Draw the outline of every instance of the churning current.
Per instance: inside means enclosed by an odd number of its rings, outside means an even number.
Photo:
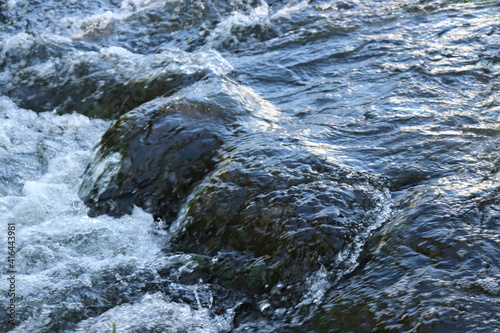
[[[381,1],[279,0],[118,0],[60,1],[0,0],[0,332],[319,332],[500,332],[500,1],[406,0]]]

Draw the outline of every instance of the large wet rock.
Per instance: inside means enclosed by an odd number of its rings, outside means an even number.
[[[90,216],[104,213],[115,216],[131,213],[134,204],[157,216],[169,221],[177,215],[177,208],[190,192],[192,186],[213,169],[217,161],[215,153],[221,143],[220,134],[221,129],[219,119],[203,113],[203,109],[192,105],[171,104],[163,100],[159,100],[142,107],[117,122],[102,138],[100,147],[106,147],[98,152],[96,158],[98,165],[90,165],[80,192],[86,203],[92,206]],[[93,181],[98,182],[97,187]]]
[[[354,267],[356,258],[363,243],[373,229],[380,225],[386,212],[388,197],[381,179],[337,166],[311,153],[299,150],[292,146],[259,143],[258,139],[254,137],[245,139],[254,143],[240,143],[224,157],[224,161],[195,189],[179,219],[170,229],[174,235],[171,241],[174,250],[216,257],[223,255],[242,259],[235,262],[233,270],[241,271],[242,267],[248,267],[245,277],[239,279],[229,278],[223,282],[237,289],[244,289],[262,292],[266,285],[271,287],[279,282],[292,283],[325,266],[337,278]]]
[[[212,170],[219,160],[218,149],[226,141],[239,132],[251,131],[267,124],[266,117],[271,117],[276,110],[269,104],[261,100],[250,92],[240,88],[230,81],[220,81],[215,84],[209,81],[196,84],[171,98],[159,98],[136,109],[123,116],[106,132],[87,167],[79,194],[86,204],[91,206],[90,215],[108,214],[114,216],[130,214],[134,205],[142,208],[169,223],[176,217],[180,205],[192,191],[193,186]],[[241,116],[248,118],[251,113],[253,121],[248,120],[244,129],[238,120]]]

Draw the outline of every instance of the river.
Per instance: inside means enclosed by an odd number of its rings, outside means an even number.
[[[0,0],[0,210],[1,332],[113,332],[190,332],[500,332],[500,3],[496,1],[408,0],[297,0],[120,0],[60,1]]]

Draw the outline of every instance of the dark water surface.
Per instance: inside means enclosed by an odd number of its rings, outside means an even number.
[[[115,321],[119,332],[500,332],[500,305],[500,3],[493,1],[163,1],[15,1],[0,2],[0,215],[3,235],[7,235],[7,221],[17,225],[17,323],[12,325],[0,315],[0,332],[107,332]],[[6,314],[9,298],[2,292],[0,310]],[[8,265],[1,263],[3,281]]]

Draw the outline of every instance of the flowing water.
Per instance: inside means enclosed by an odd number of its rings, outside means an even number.
[[[404,0],[303,1],[255,0],[111,0],[71,1],[0,0],[0,218],[1,256],[0,332],[111,332],[113,323],[122,332],[500,332],[500,3],[496,1]],[[15,320],[9,318],[11,271],[7,239],[13,224],[15,228]]]

